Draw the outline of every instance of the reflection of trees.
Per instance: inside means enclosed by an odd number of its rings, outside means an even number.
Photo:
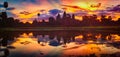
[[[25,31],[26,32],[23,31],[19,32],[21,31],[17,32],[13,32],[3,31],[5,32],[0,32],[0,36],[1,42],[0,41],[1,46],[5,46],[6,47],[10,44],[9,41],[13,41],[15,37],[16,38],[20,36],[20,35],[24,33],[28,34],[32,32],[34,37],[39,38],[38,36],[40,36],[42,40],[39,40],[42,42],[40,44],[43,46],[47,45],[45,44],[51,41],[51,44],[48,45],[55,46],[59,46],[60,45],[64,47],[67,47],[66,43],[69,43],[74,42],[79,43],[79,41],[75,41],[80,39],[76,39],[74,38],[79,35],[83,36],[83,38],[80,38],[82,39],[82,43],[87,43],[88,40],[90,40],[94,41],[94,43],[97,41],[101,42],[99,43],[95,43],[98,44],[103,44],[101,43],[106,44],[103,42],[111,41],[113,41],[108,39],[108,38],[112,38],[111,35],[114,34],[118,35],[117,34],[119,35],[120,33],[118,32],[90,32],[86,31],[88,32],[84,31],[27,31],[29,32]],[[120,48],[119,46],[120,44],[120,42],[114,42],[114,40],[111,44],[111,42],[109,43],[105,43],[108,44],[117,48],[119,48]],[[9,56],[9,49],[7,50],[8,49],[4,50],[4,52],[6,55],[6,57],[7,57],[8,54]],[[98,34],[102,35],[99,37],[103,40],[98,40],[97,37],[94,37],[98,35]],[[24,42],[27,43],[29,42]],[[38,42],[39,44],[39,41]]]
[[[7,57],[9,54],[9,50],[7,49],[3,49],[5,50],[1,50],[0,52],[4,52],[4,54],[5,55],[1,56],[0,57]]]
[[[94,42],[92,43],[98,43],[96,42],[100,43],[98,44],[106,42],[107,43],[111,43],[113,45],[112,43],[114,43],[114,46],[117,46],[119,43],[118,41],[117,43],[113,40],[115,39],[111,39],[114,38],[110,36],[113,34],[118,34],[119,36],[119,33],[117,32],[92,32],[82,31],[84,32],[80,31],[82,32],[78,31],[30,31],[26,32],[28,31],[24,32],[25,31],[21,32],[23,31],[19,32],[10,32],[6,31],[4,32],[0,32],[1,44],[1,45],[6,46],[8,45],[8,41],[11,41],[12,40],[13,42],[14,38],[20,37],[18,36],[21,35],[23,33],[24,33],[28,34],[32,32],[34,37],[35,37],[39,38],[37,36],[41,35],[42,36],[41,39],[43,40],[37,39],[39,40],[38,43],[43,42],[40,44],[45,45],[45,43],[50,42],[48,41],[53,41],[56,37],[56,41],[60,44],[59,45],[63,44],[64,46],[66,43],[75,42],[86,43],[90,40]],[[84,37],[80,39],[78,38],[79,39],[75,39],[76,36],[79,36],[80,35]],[[101,36],[100,35],[98,39],[96,36],[98,36],[99,33]],[[46,35],[50,36],[46,38]],[[115,45],[116,43],[117,45]]]
[[[56,31],[54,32],[33,32],[33,34],[34,36],[41,35],[49,35],[49,39],[54,39],[54,37],[56,37],[59,43],[62,37],[62,39],[63,39],[65,43],[70,42],[70,41],[72,38],[74,42],[75,33],[74,35],[73,33],[75,32],[71,33],[73,32],[60,31]],[[43,36],[43,37],[44,37],[45,36]]]
[[[113,53],[115,54],[101,54],[101,57],[120,57],[120,54],[119,56],[120,53]]]
[[[86,32],[84,31],[84,32],[79,32],[79,31],[52,31],[51,33],[50,31],[46,31],[46,32],[45,31],[43,32],[41,31],[41,32],[33,32],[34,37],[36,35],[37,36],[37,35],[49,35],[49,38],[50,40],[53,40],[56,36],[57,40],[60,43],[62,38],[65,45],[66,43],[69,43],[72,42],[72,41],[75,42],[76,41],[76,42],[79,42],[79,40],[81,41],[82,40],[82,43],[87,43],[87,41],[92,40],[93,41],[93,43],[98,43],[98,44],[102,44],[103,43],[104,44],[104,43],[108,43],[109,45],[110,43],[115,43],[115,41],[112,40],[113,37],[111,37],[112,34],[116,34],[119,35],[119,33],[116,32]],[[84,37],[80,39],[75,39],[76,36],[80,35]],[[96,36],[99,36],[99,37],[96,37]],[[43,36],[44,39],[44,36]],[[111,39],[111,40],[110,40]],[[77,40],[77,41],[76,40]],[[112,42],[111,42],[112,41]],[[118,43],[119,43],[119,42]],[[113,45],[113,44],[112,45]]]
[[[0,42],[1,46],[7,46],[9,43],[9,41],[13,41],[14,39],[15,38],[19,36],[20,34],[20,32],[11,32],[5,31],[1,31],[0,33],[0,37],[1,41]]]
[[[14,40],[15,35],[14,37],[15,34],[10,32],[0,32],[0,37],[1,41],[0,42],[0,46],[2,46],[6,47],[6,49],[4,49],[0,48],[1,51],[0,52],[4,52],[4,55],[1,57],[7,57],[9,54],[9,49],[8,48],[12,48],[7,45],[9,44],[8,41]]]
[[[118,34],[119,36],[119,33],[115,32],[102,32],[104,33],[100,32],[87,32],[83,31],[85,32],[73,31],[40,31],[36,32],[38,31],[34,31],[32,32],[34,37],[38,37],[36,36],[41,35],[44,39],[45,35],[48,35],[49,36],[49,40],[50,38],[51,40],[55,38],[56,37],[59,43],[62,38],[66,44],[67,43],[68,43],[72,41],[75,41],[75,37],[79,35],[82,35],[84,37],[82,38],[84,41],[91,40],[96,41],[97,39],[98,38],[94,36],[97,36],[99,34],[102,36],[99,38],[103,39],[100,41],[105,41],[109,40],[109,37],[111,39],[112,38],[111,35],[114,34]],[[13,39],[19,37],[19,35],[22,35],[20,34],[24,33],[24,30],[23,32],[14,32],[3,31],[5,32],[0,32],[0,38],[4,40],[3,42],[7,40],[15,40]],[[27,30],[25,33],[28,34],[31,32],[27,32]],[[108,39],[107,37],[108,35]]]
[[[12,41],[13,43],[14,39],[15,38],[20,37],[18,36],[22,34],[22,32],[14,32],[10,31],[12,32],[8,31],[0,31],[0,47],[2,47],[2,46],[7,48],[4,49],[0,48],[0,52],[4,52],[4,55],[0,57],[7,57],[9,54],[9,49],[14,49],[15,47],[8,45],[12,43],[9,42]]]

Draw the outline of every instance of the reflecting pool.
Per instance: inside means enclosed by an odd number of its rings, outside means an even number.
[[[87,31],[10,31],[1,31],[0,34],[0,56],[3,57],[120,57],[120,32],[107,32],[99,31],[101,32]]]

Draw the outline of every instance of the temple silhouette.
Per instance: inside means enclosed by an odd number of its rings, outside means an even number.
[[[58,13],[56,17],[57,18],[51,17],[50,16],[48,20],[50,21],[46,22],[45,20],[42,20],[42,22],[40,22],[35,19],[33,21],[31,25],[29,22],[23,23],[22,21],[21,23],[19,19],[15,19],[12,17],[8,17],[6,11],[6,10],[4,12],[0,12],[0,27],[76,27],[91,26],[120,26],[120,17],[117,21],[113,21],[111,16],[101,15],[101,19],[99,20],[97,19],[97,15],[88,16],[84,15],[86,16],[82,16],[82,21],[76,20],[75,18],[75,14],[69,14],[65,12],[64,11],[63,15],[61,15]],[[4,2],[4,6],[5,10],[8,6],[8,3],[6,2]],[[36,15],[40,16],[40,13],[36,14]]]

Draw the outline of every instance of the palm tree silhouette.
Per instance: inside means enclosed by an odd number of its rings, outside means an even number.
[[[5,12],[8,7],[8,2],[5,1],[4,4]]]
[[[38,17],[38,21],[39,19],[40,13],[38,13],[37,15]]]

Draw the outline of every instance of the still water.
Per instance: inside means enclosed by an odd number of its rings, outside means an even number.
[[[98,32],[84,31],[16,31],[12,32],[6,31],[1,31],[0,34],[0,57],[120,57],[120,32],[110,32],[102,31]]]

